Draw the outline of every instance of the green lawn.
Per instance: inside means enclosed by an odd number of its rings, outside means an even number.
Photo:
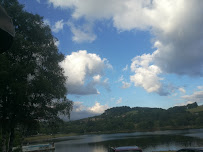
[[[43,141],[50,140],[54,138],[64,137],[77,135],[79,135],[75,133],[71,133],[69,134],[62,134],[48,135],[41,135],[33,136],[25,138],[25,142],[34,142]]]
[[[194,113],[195,113],[203,111],[203,105],[201,106],[196,107],[198,108],[188,109],[189,112]]]
[[[125,114],[127,115],[136,115],[137,113],[137,111],[130,111]]]

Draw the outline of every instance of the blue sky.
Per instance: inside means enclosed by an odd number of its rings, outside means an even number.
[[[68,78],[66,85],[69,91],[68,98],[72,100],[75,104],[71,117],[72,120],[100,114],[108,108],[119,106],[127,106],[134,107],[138,106],[147,107],[158,107],[166,109],[173,106],[196,102],[201,106],[203,102],[203,85],[202,81],[203,69],[203,30],[202,32],[203,18],[199,15],[203,13],[203,1],[199,0],[184,1],[149,0],[83,0],[19,0],[20,3],[25,5],[25,10],[32,13],[36,13],[44,17],[44,24],[48,24],[52,30],[53,35],[57,38],[56,44],[61,52],[65,55],[65,59],[60,65],[64,68],[65,74]]]

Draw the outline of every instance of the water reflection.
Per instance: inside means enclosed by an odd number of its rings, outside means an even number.
[[[89,146],[93,146],[92,145],[107,147],[112,146],[118,147],[116,146],[124,146],[137,145],[142,148],[144,152],[159,150],[175,150],[179,149],[183,147],[199,146],[203,145],[203,143],[201,139],[190,137],[186,137],[178,135],[178,136],[167,135],[163,135],[155,136],[157,135],[154,135],[150,136],[142,136],[134,137],[123,139],[117,139],[109,141],[106,141],[94,143],[89,143]]]
[[[203,134],[203,130],[201,129],[199,130],[175,131],[150,132],[140,133],[142,132],[134,133],[115,134],[93,135],[87,135],[71,137],[66,141],[56,143],[56,152],[65,152],[69,151],[74,152],[107,152],[109,146],[113,147],[122,146],[129,146],[136,145],[142,148],[144,152],[158,151],[165,150],[176,150],[185,147],[190,147],[203,146],[203,136],[198,137]]]

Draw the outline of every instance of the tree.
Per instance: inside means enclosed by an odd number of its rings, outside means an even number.
[[[2,137],[2,151],[12,151],[15,128],[20,126],[20,125],[28,128],[30,124],[38,122],[39,120],[44,121],[54,120],[59,114],[69,115],[72,108],[72,102],[66,98],[67,90],[65,86],[66,77],[64,77],[64,70],[58,65],[64,58],[63,54],[59,53],[55,44],[56,38],[54,38],[48,25],[44,25],[43,18],[38,15],[34,15],[23,10],[23,6],[19,4],[17,0],[0,0],[0,4],[12,18],[15,27],[16,35],[12,47],[7,51],[1,54],[0,55],[0,126]],[[9,136],[8,140],[5,139]]]

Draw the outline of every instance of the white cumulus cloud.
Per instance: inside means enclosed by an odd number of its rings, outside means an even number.
[[[100,82],[101,76],[102,75],[95,75],[94,77],[93,75],[93,80],[96,82]]]
[[[91,117],[102,114],[105,110],[109,108],[109,106],[105,104],[105,105],[100,104],[102,103],[96,102],[95,103],[93,106],[89,107],[86,106],[82,103],[84,102],[74,102],[73,109],[71,112],[70,116],[70,120],[76,120],[85,118],[90,117]]]
[[[105,73],[105,70],[112,67],[108,62],[108,60],[104,58],[100,58],[97,54],[89,53],[88,54],[86,50],[81,50],[77,52],[72,52],[72,54],[66,56],[64,62],[63,60],[60,64],[63,68],[65,72],[64,74],[68,77],[67,82],[68,93],[70,94],[83,95],[95,94],[99,94],[99,92],[96,88],[97,84],[104,87],[108,90],[110,90],[108,83],[108,79],[106,77],[103,81],[101,80]]]
[[[94,106],[88,108],[88,110],[96,114],[102,114],[105,110],[109,108],[107,105],[101,105],[98,101],[97,103],[96,101]]]
[[[160,81],[164,79],[158,76],[162,73],[162,72],[160,68],[157,66],[152,64],[153,59],[153,55],[149,54],[144,54],[141,56],[136,56],[136,57],[132,59],[131,70],[133,73],[134,71],[134,75],[131,75],[130,78],[131,82],[133,82],[135,86],[139,86],[144,88],[147,92],[155,92],[161,95],[166,95],[169,93],[163,90],[163,85]]]

